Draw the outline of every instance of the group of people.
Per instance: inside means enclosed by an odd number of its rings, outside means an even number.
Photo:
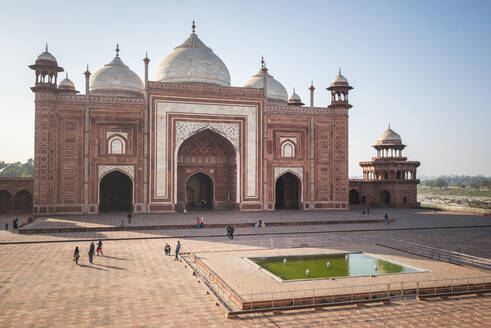
[[[19,219],[17,217],[14,219],[12,219],[12,225],[14,230],[18,229],[18,223]],[[8,224],[9,226],[8,221],[5,225],[5,230],[8,230]]]
[[[261,220],[259,220],[259,221],[255,223],[254,227],[257,228],[265,228],[266,226],[265,222]]]
[[[176,245],[175,253],[175,257],[174,260],[178,260],[180,258],[178,258],[181,246],[180,241],[178,241]],[[171,252],[171,247],[167,242],[164,248],[165,255],[169,256]]]
[[[99,240],[97,245],[97,249],[96,250],[94,242],[91,242],[88,253],[89,261],[89,263],[93,263],[93,257],[96,252],[98,257],[99,255],[103,256],[104,255],[102,249],[102,244],[103,246],[102,240]],[[80,253],[79,248],[80,247],[76,246],[73,256],[73,260],[77,265],[80,259]]]
[[[229,225],[226,226],[227,234],[228,238],[232,240],[233,240],[234,236],[234,232],[235,228],[233,226]]]
[[[202,228],[204,225],[204,218],[205,217],[201,216],[196,218],[197,226],[198,228]]]

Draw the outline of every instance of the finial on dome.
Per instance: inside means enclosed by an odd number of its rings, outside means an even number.
[[[86,70],[89,71],[89,65],[87,64]]]
[[[339,74],[341,74],[341,68],[339,66]]]
[[[46,51],[48,51],[48,43],[46,43]]]
[[[146,58],[148,58],[148,51],[146,51]]]
[[[265,63],[264,58],[262,55],[261,62],[261,68],[266,68],[266,64]]]
[[[293,88],[293,93],[295,93],[295,88]]]
[[[195,26],[195,21],[193,18],[192,27],[192,34],[196,34],[195,33],[196,24]]]
[[[68,73],[66,71],[66,77],[68,80]]]
[[[116,57],[119,57],[119,51],[120,51],[119,47],[119,43],[117,43],[116,50]]]
[[[390,130],[390,124],[389,122],[388,127]]]

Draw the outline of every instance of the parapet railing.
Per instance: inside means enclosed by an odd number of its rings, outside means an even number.
[[[453,251],[445,250],[440,249],[407,241],[393,239],[389,242],[385,243],[377,243],[377,245],[389,248],[424,257],[444,262],[466,266],[488,271],[491,271],[491,260]]]
[[[392,300],[399,299],[405,300],[409,297],[419,299],[434,297],[443,297],[467,294],[480,294],[491,292],[491,276],[483,276],[479,277],[473,277],[433,280],[410,281],[360,285],[345,286],[330,288],[290,291],[241,294],[242,303],[238,304],[240,309],[236,311],[229,311],[226,317],[234,317],[234,315],[258,312],[271,312],[311,308],[318,308],[341,305],[360,304],[374,302],[381,302],[388,303]]]

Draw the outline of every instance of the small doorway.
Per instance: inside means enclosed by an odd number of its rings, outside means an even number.
[[[352,188],[349,192],[349,204],[354,205],[360,204],[359,203],[359,194],[357,190],[353,189]]]
[[[116,212],[123,211],[128,212],[132,211],[133,187],[133,183],[129,176],[119,171],[114,171],[109,173],[102,178],[100,182],[100,191],[99,212]]]
[[[187,181],[186,186],[186,209],[209,209],[214,207],[214,187],[213,180],[207,175],[201,172],[198,172],[190,177]]]
[[[387,191],[382,191],[380,196],[381,204],[386,206],[391,204],[391,196],[389,192]]]
[[[278,178],[275,185],[275,209],[298,209],[299,207],[300,183],[298,178],[294,174],[287,172]]]

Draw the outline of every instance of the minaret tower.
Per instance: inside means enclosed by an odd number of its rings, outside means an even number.
[[[331,104],[327,107],[332,108],[344,108],[348,109],[352,108],[348,101],[348,95],[350,90],[354,88],[349,85],[349,84],[347,79],[341,74],[341,69],[339,69],[339,74],[335,78],[331,84],[331,86],[327,88],[331,93]]]
[[[34,161],[34,179],[33,210],[34,214],[46,214],[55,212],[57,175],[56,158],[57,131],[56,124],[56,100],[58,91],[57,84],[57,74],[63,71],[63,68],[58,66],[56,59],[48,50],[48,46],[46,44],[46,50],[37,57],[35,64],[29,66],[36,73],[35,86],[30,88],[35,94],[35,138]]]

